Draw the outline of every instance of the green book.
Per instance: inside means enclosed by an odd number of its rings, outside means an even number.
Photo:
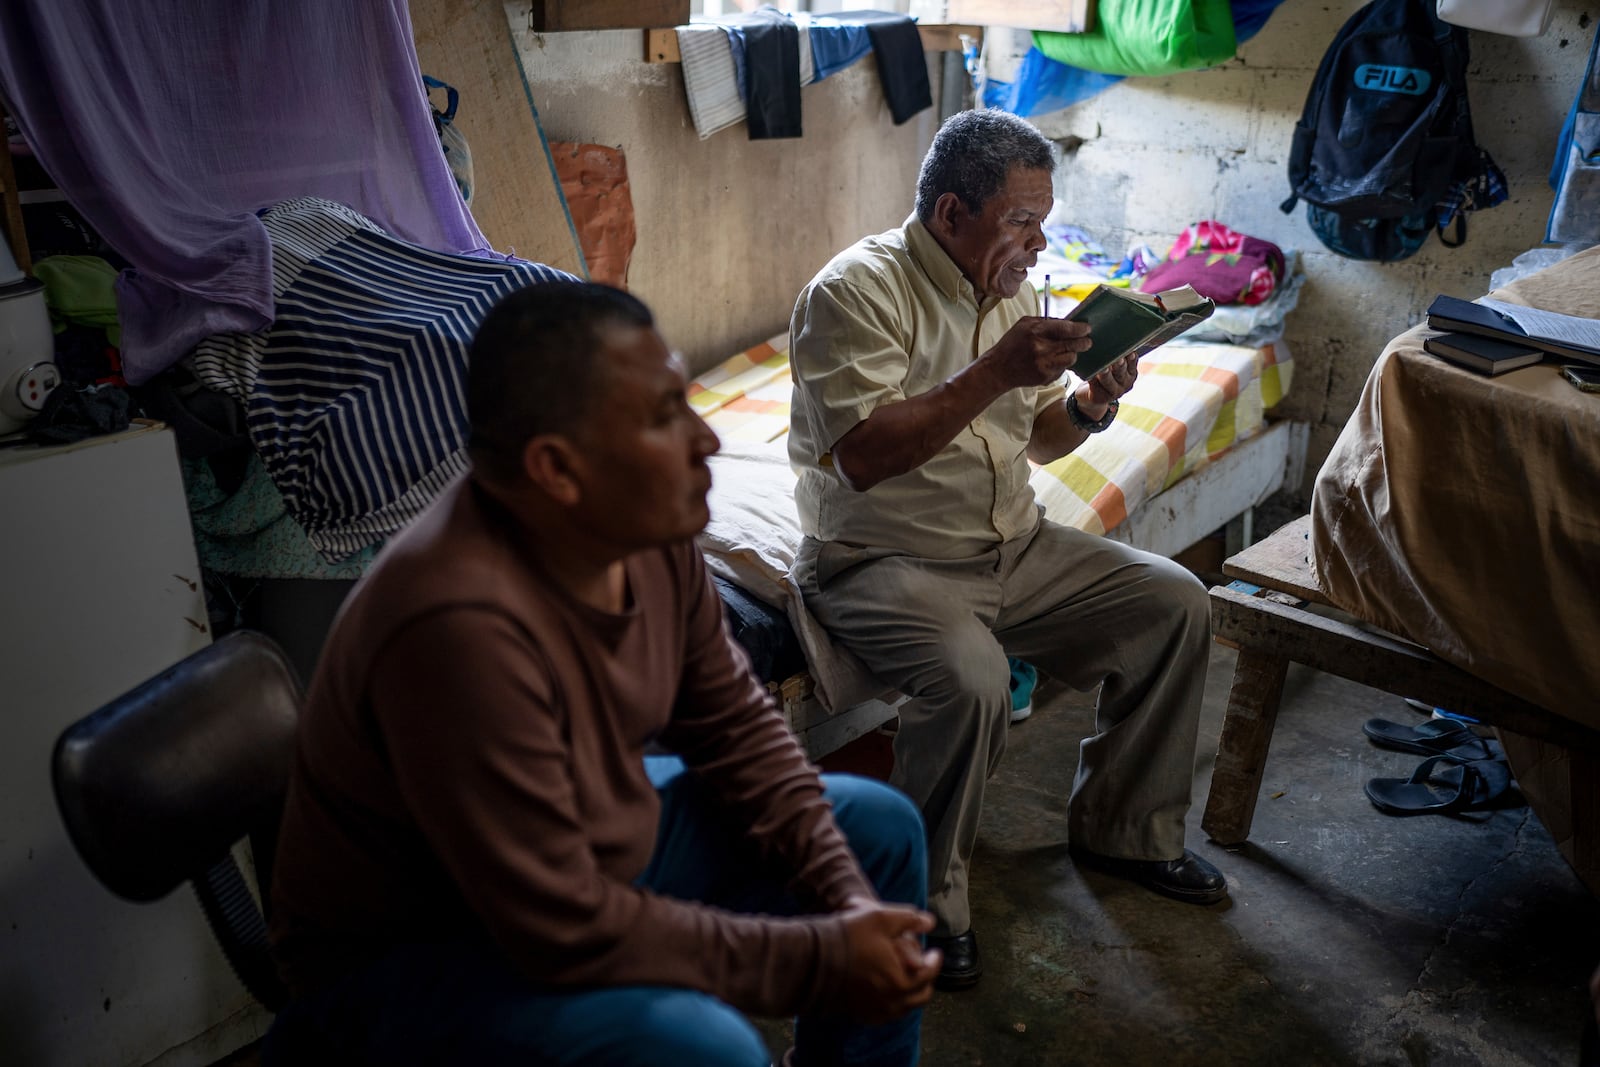
[[[1079,355],[1072,369],[1080,378],[1087,379],[1130,352],[1141,356],[1182,333],[1211,315],[1215,308],[1215,303],[1187,285],[1151,294],[1098,284],[1065,318],[1088,323],[1091,327],[1092,347]]]

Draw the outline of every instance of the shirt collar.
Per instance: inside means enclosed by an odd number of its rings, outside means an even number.
[[[903,229],[910,252],[939,291],[950,300],[966,299],[976,304],[976,292],[959,267],[914,213],[905,222]]]

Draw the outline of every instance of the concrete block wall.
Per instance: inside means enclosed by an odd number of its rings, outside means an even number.
[[[1417,255],[1395,264],[1350,261],[1325,250],[1305,223],[1303,206],[1286,216],[1277,207],[1287,194],[1287,157],[1293,129],[1321,56],[1343,22],[1361,6],[1360,0],[1287,0],[1232,62],[1216,69],[1154,79],[1131,78],[1072,108],[1034,118],[1041,131],[1068,146],[1057,174],[1056,195],[1062,210],[1116,255],[1140,241],[1163,252],[1182,227],[1205,217],[1300,251],[1307,280],[1286,332],[1296,364],[1295,386],[1278,413],[1312,424],[1304,495],[1359,397],[1371,366],[1391,337],[1421,320],[1428,303],[1438,292],[1472,298],[1487,290],[1491,273],[1530,248],[1541,247],[1552,196],[1546,180],[1558,132],[1579,85],[1600,4],[1558,0],[1551,26],[1541,38],[1518,39],[1471,31],[1470,98],[1478,140],[1507,173],[1510,200],[1471,217],[1465,246],[1451,250],[1432,238]]]

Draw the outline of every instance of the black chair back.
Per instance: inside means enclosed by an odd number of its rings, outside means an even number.
[[[262,634],[237,630],[70,726],[57,741],[51,766],[56,799],[72,843],[97,879],[115,894],[136,902],[155,901],[190,880],[226,958],[247,989],[268,1009],[280,1008],[287,998],[268,953],[265,916],[231,856],[232,845],[249,837],[261,900],[267,900],[277,830],[289,778],[302,689],[281,649]]]

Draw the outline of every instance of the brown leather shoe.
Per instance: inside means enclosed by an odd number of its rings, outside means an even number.
[[[1186,848],[1180,858],[1167,861],[1133,860],[1106,856],[1069,844],[1068,852],[1077,864],[1137,883],[1156,892],[1184,902],[1204,905],[1216,903],[1226,898],[1228,891],[1225,876],[1215,866]]]
[[[929,935],[927,939],[928,947],[940,949],[944,955],[940,972],[935,981],[935,988],[946,991],[957,991],[970,988],[978,982],[982,972],[982,964],[974,932],[970,929],[963,934],[950,936]]]

